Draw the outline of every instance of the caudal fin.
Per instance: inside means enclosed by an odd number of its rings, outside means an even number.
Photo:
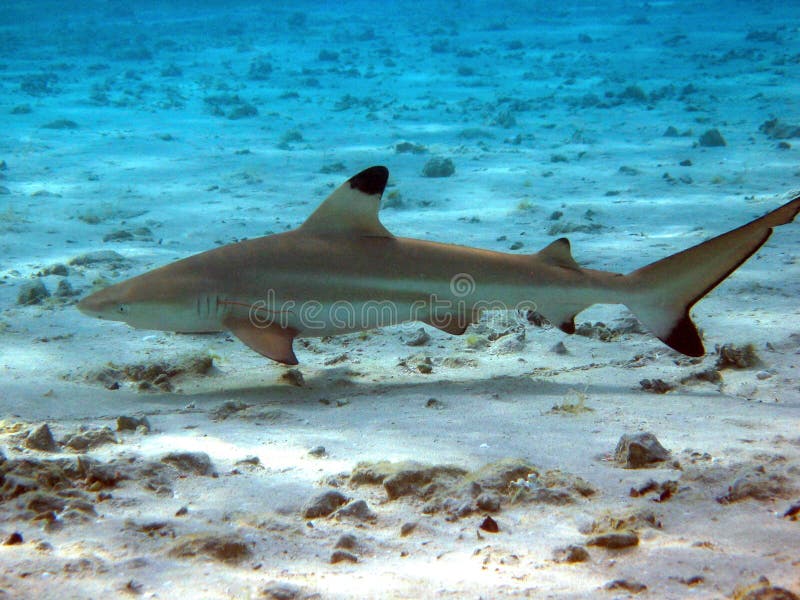
[[[626,304],[649,329],[666,344],[675,350],[689,356],[703,356],[705,350],[698,331],[689,314],[691,307],[725,279],[764,244],[772,233],[773,228],[791,222],[800,211],[800,195],[783,206],[741,227],[637,270],[626,276],[631,295]]]

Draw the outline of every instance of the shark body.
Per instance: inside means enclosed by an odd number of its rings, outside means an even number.
[[[535,310],[568,334],[575,331],[574,316],[596,303],[625,304],[650,330],[671,348],[690,356],[704,355],[703,341],[689,315],[689,309],[759,249],[777,226],[791,222],[800,210],[800,196],[744,226],[625,275],[581,268],[571,256],[569,241],[563,237],[533,255],[512,254],[393,236],[379,221],[378,209],[389,176],[386,167],[375,166],[358,173],[333,192],[298,229],[208,250],[95,292],[77,304],[86,315],[123,322],[137,328],[184,332],[229,331],[260,354],[284,364],[298,364],[293,348],[294,337],[316,337],[369,329],[417,320],[453,334],[462,334],[486,309]]]

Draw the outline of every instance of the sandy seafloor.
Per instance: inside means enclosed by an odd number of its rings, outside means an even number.
[[[368,165],[386,164],[392,173],[381,220],[394,234],[516,252],[535,252],[567,231],[579,264],[623,273],[748,221],[787,200],[800,186],[800,140],[789,137],[800,124],[800,12],[796,3],[558,3],[352,3],[347,5],[202,3],[165,9],[142,3],[70,4],[8,1],[0,12],[0,389],[0,473],[0,595],[5,598],[589,598],[721,598],[765,576],[776,586],[800,592],[800,522],[786,515],[800,500],[800,270],[800,224],[782,226],[760,251],[692,311],[710,352],[703,360],[687,360],[635,327],[622,307],[595,307],[579,316],[592,338],[492,314],[460,338],[429,329],[430,341],[411,347],[418,324],[296,344],[301,379],[225,334],[189,335],[143,331],[82,316],[73,304],[99,281],[116,281],[208,248],[297,226],[332,188]],[[620,436],[651,431],[671,455],[646,469],[624,469],[613,458]],[[178,374],[157,386],[132,380],[133,365],[155,366],[148,378],[192,356],[213,356],[210,372]],[[333,488],[355,503],[336,517],[303,518],[306,503]],[[752,344],[760,363],[718,371],[716,346]],[[36,304],[19,305],[21,286],[38,278],[52,295]],[[54,452],[29,448],[29,433],[46,422],[56,441]],[[424,165],[433,157],[451,158],[456,172],[447,178],[423,177]],[[617,531],[639,545],[617,550],[588,544],[598,535]],[[209,464],[166,464],[165,454],[206,452]],[[119,416],[147,417],[150,430],[116,431]],[[85,265],[70,263],[100,249],[121,257]],[[698,139],[716,127],[728,145],[706,148]],[[644,390],[643,378],[675,385],[666,395]],[[561,560],[568,545],[589,551],[582,563]],[[496,534],[478,529],[488,513],[499,526]],[[652,479],[655,491],[630,495]],[[783,128],[759,128],[776,117]]]

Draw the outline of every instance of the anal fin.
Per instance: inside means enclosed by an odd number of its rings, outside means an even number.
[[[227,317],[222,324],[228,329],[240,340],[246,345],[260,354],[277,362],[288,365],[297,365],[298,361],[293,350],[293,341],[299,332],[292,328],[285,328],[275,324],[271,324],[264,327],[255,326],[248,318]]]

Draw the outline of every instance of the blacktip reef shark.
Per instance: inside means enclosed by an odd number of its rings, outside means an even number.
[[[569,240],[561,237],[536,254],[514,254],[394,236],[380,222],[377,211],[390,174],[384,166],[374,166],[355,175],[333,192],[298,229],[231,244],[189,257],[97,291],[79,302],[78,308],[87,315],[126,323],[135,328],[189,333],[230,331],[250,348],[271,359],[291,366],[298,362],[292,346],[295,337],[321,337],[413,321],[423,322],[455,335],[463,334],[485,309],[534,310],[568,334],[575,332],[574,316],[595,303],[622,304],[628,307],[653,334],[674,350],[689,356],[701,356],[706,351],[689,313],[692,306],[724,280],[766,242],[775,227],[791,222],[800,210],[800,196],[750,223],[625,275],[580,267],[572,256]]]

